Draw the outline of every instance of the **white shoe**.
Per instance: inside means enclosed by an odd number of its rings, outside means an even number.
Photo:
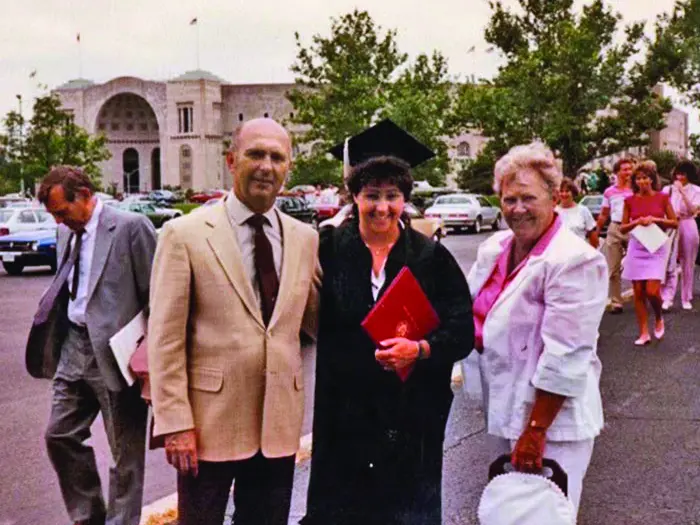
[[[689,302],[683,302],[682,304],[682,308],[685,310],[692,310],[693,307],[691,303]]]
[[[672,306],[672,302],[670,301],[664,301],[662,304],[662,310],[664,311],[668,311],[670,310]]]

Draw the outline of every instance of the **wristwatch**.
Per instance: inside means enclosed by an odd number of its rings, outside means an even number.
[[[418,360],[423,360],[428,358],[427,352],[426,354],[423,344],[422,346],[422,341],[418,341],[417,343],[418,349]]]

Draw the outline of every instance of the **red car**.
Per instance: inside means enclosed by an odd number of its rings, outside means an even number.
[[[317,197],[311,202],[309,204],[309,208],[313,209],[317,214],[318,220],[321,221],[331,218],[337,214],[343,206],[340,204],[340,200],[338,195],[334,193],[330,194],[323,194]]]
[[[205,191],[199,192],[192,195],[189,200],[194,203],[203,204],[212,199],[223,198],[226,194],[226,192],[222,190],[207,190]]]

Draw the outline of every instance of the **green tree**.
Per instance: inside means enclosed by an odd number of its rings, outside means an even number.
[[[456,111],[457,123],[464,129],[480,129],[484,135],[492,139],[488,146],[492,156],[501,155],[512,146],[538,139],[548,144],[562,159],[565,174],[572,176],[590,160],[649,143],[649,130],[664,128],[664,114],[671,109],[669,101],[653,93],[654,83],[644,65],[631,63],[643,42],[643,24],[638,22],[625,27],[622,43],[615,43],[621,17],[599,0],[584,6],[580,14],[574,13],[573,0],[517,0],[523,14],[514,14],[499,0],[489,2],[494,13],[485,31],[485,40],[501,52],[506,61],[493,80],[462,85]]]
[[[700,161],[700,134],[691,134],[689,137],[690,152],[694,161],[696,162]]]
[[[657,167],[657,170],[664,183],[670,181],[673,169],[680,159],[678,155],[675,152],[667,150],[660,150],[662,151],[655,152],[648,155],[649,159],[654,161]]]
[[[474,158],[464,163],[461,169],[458,171],[457,180],[458,185],[461,189],[476,193],[489,194],[493,194],[493,179],[494,167],[496,159],[493,155],[491,150],[488,146]]]
[[[700,105],[700,0],[677,0],[671,13],[664,13],[658,16],[656,21],[654,38],[648,39],[646,67],[644,71],[650,81],[661,82],[667,82],[685,94],[687,100],[696,106]]]
[[[21,188],[21,173],[23,146],[23,137],[21,131],[24,125],[24,120],[18,112],[10,111],[3,121],[4,129],[4,133],[0,135],[0,193],[3,194],[13,192],[18,192]]]
[[[61,109],[60,100],[56,94],[49,94],[35,99],[32,117],[27,131],[23,157],[24,173],[25,178],[32,183],[41,179],[54,165],[63,164],[81,166],[100,188],[102,180],[98,163],[110,158],[111,154],[106,146],[106,139],[102,134],[92,138],[85,130],[74,123],[72,117]]]
[[[338,162],[328,158],[327,152],[331,147],[356,134],[380,119],[389,117],[436,151],[437,157],[414,172],[417,179],[424,178],[435,184],[442,184],[448,164],[447,151],[443,138],[452,135],[446,115],[451,105],[451,92],[446,59],[439,53],[421,54],[409,65],[407,55],[398,49],[395,30],[383,31],[373,20],[367,11],[357,11],[332,19],[330,36],[313,35],[311,46],[303,46],[300,35],[296,33],[297,58],[291,68],[295,76],[295,87],[287,96],[296,110],[289,122],[305,130],[295,138],[300,142],[311,146],[297,158],[292,184],[327,182],[340,184],[342,170]]]

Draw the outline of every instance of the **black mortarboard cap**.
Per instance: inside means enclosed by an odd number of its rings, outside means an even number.
[[[407,162],[413,168],[434,157],[435,153],[391,120],[387,118],[356,135],[348,139],[348,156],[350,166],[354,166],[371,158],[381,156],[394,156]],[[344,153],[345,143],[343,142],[331,148],[330,153],[340,160],[344,161]]]

